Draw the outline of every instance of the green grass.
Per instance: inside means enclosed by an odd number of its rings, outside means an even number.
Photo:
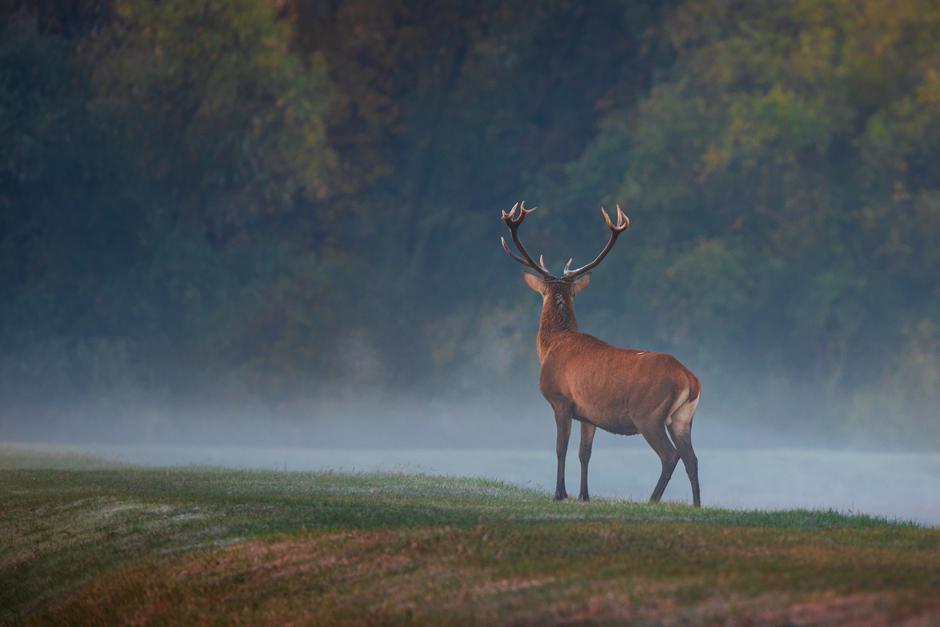
[[[705,623],[833,620],[850,623],[872,615],[890,622],[921,613],[940,621],[940,531],[868,517],[809,511],[747,512],[603,500],[554,503],[547,494],[488,480],[388,474],[351,474],[238,471],[207,468],[147,469],[65,454],[40,453],[0,448],[0,621],[51,624],[138,622],[356,623],[681,622]]]

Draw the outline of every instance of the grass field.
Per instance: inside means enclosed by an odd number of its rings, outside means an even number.
[[[150,469],[109,463],[86,457],[0,448],[0,622],[24,624],[202,623],[399,624],[612,624],[940,624],[940,530],[825,512],[745,512],[606,501],[552,503],[547,494],[491,481],[388,474],[348,474],[226,470],[202,468]]]

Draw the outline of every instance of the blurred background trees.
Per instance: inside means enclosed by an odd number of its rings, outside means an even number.
[[[25,407],[47,398],[296,398],[332,396],[351,385],[374,393],[463,397],[505,386],[506,377],[533,376],[537,304],[499,248],[499,211],[521,198],[541,207],[525,236],[557,270],[566,259],[585,262],[605,240],[597,206],[620,202],[634,223],[578,303],[582,327],[615,343],[674,352],[701,375],[714,419],[731,426],[819,429],[842,441],[863,436],[940,447],[940,38],[940,7],[928,0],[722,1],[575,2],[264,0],[36,0],[1,2],[0,82],[0,386],[8,408]]]

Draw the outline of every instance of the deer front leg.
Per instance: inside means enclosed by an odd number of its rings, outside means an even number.
[[[572,419],[569,413],[556,410],[555,415],[557,435],[556,440],[557,468],[556,489],[554,498],[557,500],[567,499],[567,495],[565,484],[565,462],[572,424]]]
[[[579,451],[579,459],[581,463],[581,478],[579,499],[585,501],[589,501],[588,484],[588,467],[591,455],[593,441],[596,429],[596,425],[582,420],[581,425],[581,433]]]

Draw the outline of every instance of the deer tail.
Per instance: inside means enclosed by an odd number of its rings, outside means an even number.
[[[701,385],[699,379],[693,374],[689,373],[689,393],[688,400],[689,402],[698,401],[700,397],[701,393]]]

